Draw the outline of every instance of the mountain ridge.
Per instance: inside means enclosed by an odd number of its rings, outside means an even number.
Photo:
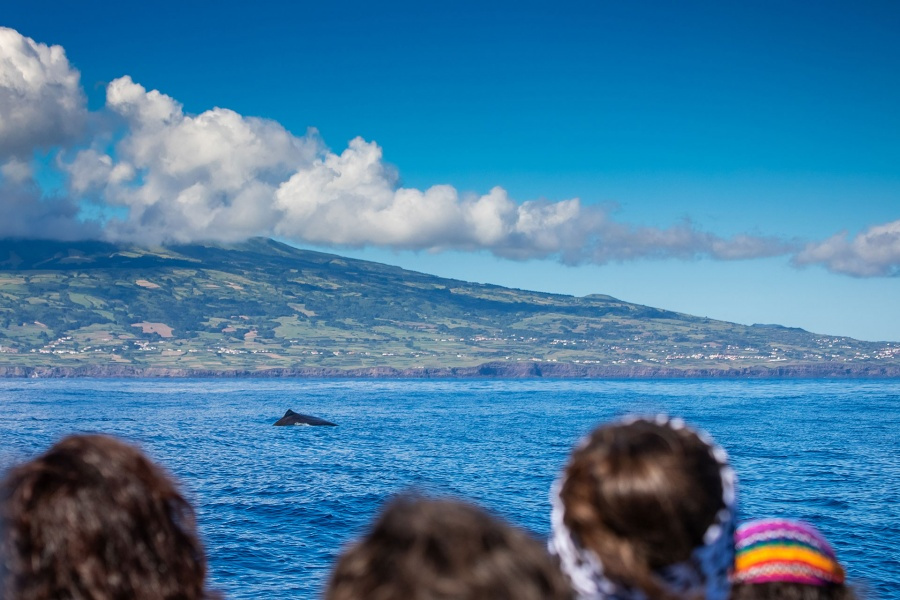
[[[900,376],[900,343],[862,341],[773,324],[741,325],[625,302],[601,293],[581,297],[520,290],[433,276],[392,266],[297,248],[271,239],[256,238],[233,244],[189,244],[150,248],[94,241],[0,240],[0,376],[143,376],[496,377],[896,377]]]

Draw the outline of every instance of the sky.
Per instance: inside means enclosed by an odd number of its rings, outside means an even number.
[[[143,244],[234,241],[263,234],[295,245],[471,281],[573,295],[607,294],[627,301],[739,323],[771,323],[866,340],[900,341],[900,32],[900,2],[602,2],[253,2],[33,2],[7,3],[0,17],[0,237],[95,238]]]

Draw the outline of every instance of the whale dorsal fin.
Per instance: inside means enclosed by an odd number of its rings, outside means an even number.
[[[282,418],[288,417],[291,416],[299,416],[299,415],[290,409],[288,409]]]

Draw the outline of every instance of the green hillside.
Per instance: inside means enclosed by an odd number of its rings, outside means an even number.
[[[777,326],[743,326],[632,304],[602,295],[578,297],[523,291],[440,278],[389,266],[298,249],[264,238],[233,245],[193,245],[146,249],[96,242],[0,241],[0,372],[7,375],[68,374],[235,374],[480,375],[623,376],[747,374],[759,375],[900,376],[900,344],[864,342]]]

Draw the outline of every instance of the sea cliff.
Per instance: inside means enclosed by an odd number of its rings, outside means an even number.
[[[371,367],[351,369],[324,367],[273,368],[265,369],[216,369],[141,367],[126,365],[102,365],[39,367],[0,367],[0,378],[71,378],[80,377],[103,378],[330,378],[385,379],[396,378],[425,379],[429,378],[492,379],[556,378],[617,379],[809,379],[831,378],[864,379],[900,378],[900,366],[843,365],[827,364],[768,367],[718,368],[689,368],[681,369],[646,366],[609,366],[548,363],[506,363],[499,362],[470,367],[417,368]]]

